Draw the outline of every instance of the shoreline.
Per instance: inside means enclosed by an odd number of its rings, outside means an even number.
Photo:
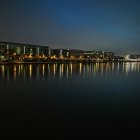
[[[138,63],[140,63],[140,61],[89,61],[91,62],[85,61],[78,61],[80,62],[76,61],[75,62],[73,61],[69,62],[63,61],[59,62],[55,61],[54,62],[50,61],[52,62],[0,62],[0,66],[2,64],[76,64],[81,63],[85,64],[96,63],[129,63],[127,62],[131,63],[135,63],[133,62]]]

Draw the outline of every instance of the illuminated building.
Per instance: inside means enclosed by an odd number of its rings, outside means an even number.
[[[140,55],[136,54],[132,54],[130,55],[126,55],[125,60],[128,61],[140,61]]]
[[[51,52],[51,58],[54,59],[58,58],[59,60],[60,56],[62,56],[62,51],[59,49],[52,49]]]
[[[84,56],[85,59],[90,59],[95,58],[95,53],[97,52],[93,51],[84,51],[83,55],[84,53]]]
[[[63,55],[64,59],[70,59],[70,49],[63,49]]]
[[[7,42],[0,42],[0,61],[4,61],[6,60],[12,62],[29,62],[49,62],[49,61],[53,62],[57,61],[64,62],[70,62],[74,61],[79,62],[91,62],[98,61],[96,62],[109,61],[124,61],[122,57],[115,57],[113,52],[94,51],[86,51],[74,49],[51,49],[50,47],[46,46],[34,45],[30,44],[26,44]],[[134,60],[140,60],[140,56],[138,55],[129,55],[129,60],[133,59]]]
[[[83,57],[83,52],[85,51],[81,50],[71,49],[70,52],[70,59],[73,60],[81,60]]]
[[[112,52],[104,52],[104,59],[109,60],[113,60],[114,58],[114,53]]]
[[[84,51],[84,58],[86,59],[95,60],[100,59],[104,59],[104,52],[102,51]]]
[[[33,57],[35,58],[37,56],[42,56],[40,55],[48,57],[49,55],[49,47],[47,46],[32,45],[28,44],[15,43],[9,42],[0,42],[0,56],[1,56],[0,58],[7,59],[7,60],[11,60],[23,58],[23,59],[26,58],[31,57],[29,58]]]
[[[124,57],[118,56],[114,56],[114,61],[124,61]]]

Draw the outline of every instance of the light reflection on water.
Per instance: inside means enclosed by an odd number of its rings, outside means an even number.
[[[91,131],[93,136],[93,132],[99,132],[100,134],[107,131],[109,135],[115,132],[115,135],[120,133],[120,130],[123,134],[128,125],[127,133],[133,128],[140,126],[139,117],[140,119],[140,92],[139,88],[140,70],[140,63],[99,63],[85,64],[80,63],[76,64],[20,64],[0,65],[0,88],[1,92],[0,96],[1,104],[1,115],[0,122],[2,128],[6,127],[13,128],[13,126],[17,128],[16,133],[22,125],[23,122],[26,126],[23,132],[25,131],[30,124],[31,127],[29,131],[34,127],[37,132],[42,132],[41,127],[45,133],[49,131],[53,134],[61,134],[62,130],[66,136],[64,139],[71,135],[71,132],[77,132],[78,129],[80,135],[83,133]]]
[[[139,63],[133,62],[135,63],[124,63],[123,68],[126,74],[126,75],[130,72],[139,72],[140,70],[140,63]]]
[[[88,75],[92,77],[97,75],[104,76],[110,74],[122,74],[126,76],[129,74],[134,73],[139,73],[140,71],[140,63],[136,62],[132,63],[100,63],[84,64],[80,63],[76,64],[20,64],[4,65],[0,65],[0,79],[2,80],[6,80],[15,79],[13,80],[22,79],[27,79],[27,78],[31,80],[34,78],[34,79],[38,79],[43,78],[41,79],[48,78],[57,78],[61,79],[64,78],[68,79],[76,75],[83,77]]]

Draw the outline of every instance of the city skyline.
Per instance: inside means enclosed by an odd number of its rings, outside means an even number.
[[[9,46],[10,45],[11,46],[12,44],[12,47],[25,47],[23,46],[27,47],[27,46],[35,49],[38,48],[38,47],[44,49],[42,48],[47,48],[51,50],[58,50],[60,51],[63,50],[61,51],[66,50],[72,50],[86,52],[111,52],[118,56],[123,56],[124,57],[128,55],[140,55],[138,52],[134,53],[128,53],[127,55],[126,51],[124,55],[120,54],[118,54],[115,52],[111,50],[108,51],[95,49],[94,48],[92,49],[88,49],[84,48],[86,49],[77,48],[79,49],[75,48],[61,48],[63,47],[57,48],[52,48],[52,46],[50,46],[42,44],[30,44],[26,42],[27,43],[23,42],[14,42],[0,41],[0,47],[5,46],[6,48],[7,44]]]
[[[23,62],[64,62],[120,62],[118,61],[123,62],[139,62],[140,60],[140,54],[128,54],[125,56],[116,55],[115,52],[109,52],[94,50],[82,50],[67,48],[69,49],[56,49],[52,48],[49,46],[43,46],[32,44],[22,43],[4,42],[0,41],[0,62],[12,62],[16,63]]]
[[[101,0],[95,1],[89,0],[61,0],[33,1],[31,0],[27,2],[23,1],[17,1],[17,0],[10,2],[6,0],[2,0],[0,7],[1,24],[0,29],[1,34],[0,35],[1,40],[13,42],[19,42],[23,43],[26,42],[30,44],[35,44],[51,46],[51,48],[55,48],[66,49],[66,48],[88,50],[97,50],[112,51],[118,54],[136,53],[140,53],[140,48],[139,50],[140,42],[140,22],[139,17],[140,13],[139,6],[140,2],[137,0],[122,0],[124,1],[116,0],[105,0],[107,1]]]

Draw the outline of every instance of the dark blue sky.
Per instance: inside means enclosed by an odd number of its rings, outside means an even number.
[[[140,53],[140,0],[37,0],[27,0],[29,1],[21,0],[1,0],[0,7],[0,40],[5,41],[11,41],[16,42],[37,44],[44,45],[48,45],[53,48],[72,48],[88,50],[97,50],[114,51],[118,54],[133,53]]]

